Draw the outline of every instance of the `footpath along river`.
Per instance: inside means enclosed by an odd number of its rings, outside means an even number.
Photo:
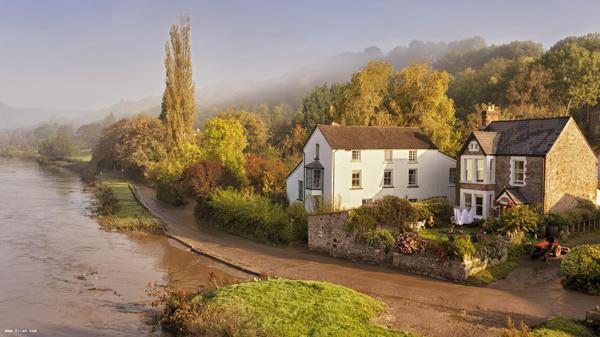
[[[243,273],[191,252],[165,236],[145,234],[123,234],[103,231],[90,215],[93,196],[73,173],[43,169],[36,162],[0,158],[0,336],[162,336],[164,332],[154,331],[148,323],[151,311],[145,304],[148,300],[145,293],[148,283],[155,281],[175,288],[191,290],[210,287],[209,272],[214,272],[220,285],[249,277]],[[32,331],[28,333],[18,333],[19,329]]]

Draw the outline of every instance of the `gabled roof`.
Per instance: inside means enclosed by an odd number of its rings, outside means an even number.
[[[491,149],[491,153],[484,149],[485,154],[504,155],[544,156],[552,147],[555,142],[570,119],[570,117],[557,117],[551,118],[493,121],[481,131],[474,131],[472,136],[476,137],[482,147]]]
[[[496,153],[498,144],[501,135],[496,132],[486,131],[474,131],[473,134],[474,138],[478,141],[482,150],[485,154],[492,154]]]
[[[322,133],[332,149],[431,149],[438,149],[431,141],[419,128],[409,127],[390,127],[368,126],[353,126],[325,125],[319,124],[317,127]]]
[[[305,168],[318,169],[322,169],[324,168],[321,163],[317,160],[316,160],[305,166]]]
[[[496,201],[505,193],[512,201],[515,205],[518,205],[529,204],[528,200],[524,194],[522,192],[520,188],[505,188],[505,189],[501,191],[497,197],[495,199]]]

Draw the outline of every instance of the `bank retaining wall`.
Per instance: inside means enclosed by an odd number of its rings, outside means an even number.
[[[345,211],[318,215],[310,215],[308,218],[308,250],[322,252],[335,257],[375,264],[383,263],[386,259],[386,255],[384,247],[374,247],[369,245],[358,235],[348,230],[348,224],[349,212]]]

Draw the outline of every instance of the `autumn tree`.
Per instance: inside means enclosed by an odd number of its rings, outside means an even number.
[[[165,60],[166,78],[166,86],[163,94],[160,118],[165,125],[167,133],[168,139],[172,146],[178,146],[184,143],[191,141],[192,127],[195,109],[195,85],[192,79],[192,69],[190,47],[190,32],[189,17],[183,17],[179,25],[176,24],[171,27],[170,34],[170,44],[168,41],[165,46],[166,54]]]
[[[258,193],[277,194],[283,194],[285,187],[285,182],[287,171],[282,161],[276,158],[269,158],[255,154],[248,154],[246,157],[245,170],[250,184]]]
[[[459,135],[455,131],[456,120],[453,102],[446,94],[448,88],[449,76],[446,72],[433,70],[428,64],[418,63],[407,67],[395,74],[390,84],[390,92],[389,109],[396,125],[419,127],[432,141],[439,149],[447,153],[454,154],[457,148]]]
[[[338,118],[341,123],[345,125],[377,125],[386,124],[388,121],[380,117],[385,115],[385,108],[383,104],[387,94],[388,85],[392,72],[392,68],[390,64],[380,61],[371,61],[357,73],[353,74],[351,81],[346,85],[344,89],[342,102],[338,108]]]
[[[514,75],[508,84],[506,92],[506,107],[504,112],[505,118],[512,119],[547,117],[559,115],[564,109],[559,108],[557,103],[552,99],[552,90],[550,89],[552,82],[552,75],[550,71],[537,62],[528,62],[519,64]]]
[[[249,146],[245,149],[249,152],[260,152],[267,144],[269,134],[267,125],[262,117],[256,113],[234,108],[231,108],[219,113],[217,117],[224,119],[238,120],[244,129],[244,135],[247,140]]]
[[[188,191],[187,192],[194,195],[198,199],[207,199],[214,190],[219,187],[237,187],[238,183],[235,174],[226,168],[221,161],[215,160],[203,160],[188,166],[184,171],[181,178],[183,185],[187,187]]]
[[[63,159],[66,157],[76,154],[78,150],[74,143],[70,134],[66,132],[57,132],[56,134],[43,141],[39,144],[38,149],[39,153],[43,156],[52,159]]]
[[[201,138],[201,146],[205,154],[205,158],[209,160],[219,160],[228,168],[240,177],[244,176],[244,166],[245,160],[244,151],[248,145],[244,132],[244,128],[238,120],[233,119],[213,118],[207,122],[203,130]]]
[[[314,87],[303,99],[302,104],[302,110],[303,118],[302,122],[304,129],[311,130],[318,124],[328,124],[336,120],[336,105],[340,103],[343,90],[343,85],[339,84],[334,84],[330,87],[327,83],[322,85]]]

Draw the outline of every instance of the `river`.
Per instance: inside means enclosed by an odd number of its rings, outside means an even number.
[[[90,208],[93,202],[93,196],[73,173],[44,169],[35,162],[0,158],[0,336],[160,336],[166,333],[153,329],[149,321],[152,310],[144,304],[149,300],[144,293],[150,281],[180,289],[205,289],[210,287],[209,272],[214,272],[220,284],[227,284],[245,278],[244,274],[204,257],[196,255],[165,236],[146,234],[126,234],[102,231],[91,215]],[[18,329],[23,329],[26,333],[14,333]]]

